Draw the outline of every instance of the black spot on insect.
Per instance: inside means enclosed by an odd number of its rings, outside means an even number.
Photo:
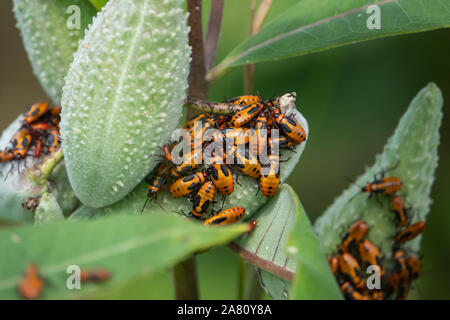
[[[195,177],[195,175],[190,175],[192,176],[188,176],[183,179],[183,182],[187,182],[193,180]]]
[[[290,127],[284,123],[281,123],[280,125],[281,129],[287,133],[291,133],[292,131]]]
[[[286,117],[286,120],[293,126],[297,126],[297,122],[294,120],[288,117]]]
[[[210,200],[206,200],[201,207],[201,208],[203,212],[206,211],[209,206],[210,202]]]
[[[39,108],[35,108],[35,110],[33,110],[32,114],[30,115],[35,116],[39,113]]]
[[[193,203],[194,207],[198,207],[201,199],[202,198],[198,195],[194,197]]]
[[[217,168],[211,167],[210,172],[214,180],[218,180],[218,171],[215,169]]]
[[[25,137],[22,141],[22,147],[25,148],[28,144],[29,141],[27,137]]]
[[[228,168],[225,164],[221,164],[220,166],[223,173],[226,177],[228,177],[230,173],[229,174],[229,170]]]
[[[223,222],[227,220],[227,217],[221,217],[216,219],[215,219],[210,223],[213,224],[221,224],[219,223]]]
[[[257,105],[249,107],[248,114],[252,114],[258,112],[260,109],[259,105],[255,104]]]

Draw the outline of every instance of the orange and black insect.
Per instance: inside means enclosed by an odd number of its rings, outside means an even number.
[[[268,140],[268,145],[271,150],[273,149],[276,144],[278,144],[278,148],[286,148],[291,150],[295,147],[295,143],[294,143],[285,136],[281,136],[277,139],[272,138],[274,137],[269,137]]]
[[[344,253],[339,256],[339,267],[340,273],[352,283],[355,287],[359,289],[363,288],[365,284],[364,279],[361,272],[360,266],[358,262],[350,253]]]
[[[176,165],[172,168],[171,173],[174,177],[179,177],[184,175],[188,173],[189,171],[194,169],[198,167],[202,162],[202,156],[203,156],[202,152],[196,152],[196,150],[192,150],[192,151],[182,157],[182,161],[180,164]],[[173,159],[171,158],[172,159],[172,163],[173,163]]]
[[[263,108],[263,104],[259,103],[254,103],[235,113],[232,117],[229,123],[230,127],[241,127],[249,122],[259,114]]]
[[[272,108],[276,108],[278,105],[279,101],[279,97],[275,97],[277,98],[270,99],[265,102],[268,106]]]
[[[213,201],[215,194],[215,189],[214,185],[212,181],[206,181],[200,188],[193,198],[193,205],[192,214],[197,217],[201,217],[207,210],[209,206]]]
[[[268,164],[262,165],[260,179],[260,188],[263,195],[269,197],[274,195],[278,189],[280,182],[280,173],[279,154],[270,154],[268,158]]]
[[[367,223],[361,220],[357,220],[354,224],[350,226],[349,230],[344,236],[342,241],[340,245],[340,252],[347,252],[350,250],[351,246],[357,245],[361,242],[365,235],[367,231],[368,227]]]
[[[210,118],[207,118],[203,120],[205,121],[201,121],[195,122],[195,123],[191,130],[191,140],[193,144],[194,150],[200,149],[204,141],[205,132],[210,129],[214,128],[215,124],[214,120]]]
[[[2,150],[4,151],[0,151],[0,162],[6,162],[10,161],[14,159],[14,154],[9,150]]]
[[[225,225],[235,223],[239,221],[244,216],[245,212],[245,208],[238,206],[221,211],[220,213],[219,213],[204,221],[204,225]]]
[[[61,107],[59,106],[54,106],[50,111],[51,118],[50,121],[54,126],[59,126],[60,120]]]
[[[97,283],[104,282],[110,279],[111,278],[111,274],[109,270],[102,268],[96,268],[98,269],[86,270],[81,270],[80,277],[81,282],[85,282]]]
[[[215,186],[219,192],[225,195],[231,194],[234,190],[234,182],[231,170],[223,163],[223,159],[219,156],[214,156],[211,160],[211,164],[208,169],[208,173],[209,173]]]
[[[384,292],[381,290],[374,290],[370,295],[371,299],[374,300],[384,300],[385,296]]]
[[[30,126],[33,132],[40,135],[41,134],[42,134],[49,130],[51,126],[49,123],[45,122],[36,122],[38,123],[34,123],[30,124]]]
[[[339,266],[339,260],[337,256],[330,256],[332,257],[328,257],[328,262],[333,273],[336,276],[338,272]]]
[[[401,280],[408,280],[409,278],[409,272],[407,264],[406,254],[404,250],[399,250],[395,251],[394,256],[396,263],[395,262],[394,272],[399,274]]]
[[[377,247],[371,242],[369,240],[365,240],[359,243],[359,256],[362,262],[366,263],[368,265],[377,265],[380,269],[380,273],[382,277],[384,275],[384,271],[382,263],[382,259],[381,254]]]
[[[261,165],[257,159],[253,156],[246,150],[248,152],[243,152],[236,147],[232,147],[229,152],[229,156],[234,156],[236,159],[236,165],[241,172],[250,177],[255,178],[259,178],[261,171]]]
[[[411,255],[407,260],[407,265],[409,272],[409,274],[412,280],[419,278],[422,272],[422,267],[421,262],[418,256],[414,255]]]
[[[141,213],[143,212],[149,199],[154,199],[157,204],[156,197],[158,192],[162,189],[166,182],[167,176],[166,174],[167,170],[167,166],[165,162],[161,162],[157,167],[151,177],[146,179],[146,182],[149,184],[148,189],[148,195],[143,207],[141,211]]]
[[[346,299],[351,300],[370,300],[370,297],[357,291],[354,287],[350,282],[344,282],[340,287],[340,288],[344,295]]]
[[[410,274],[407,263],[406,255],[405,251],[401,250],[397,250],[394,254],[395,262],[394,272],[390,274],[389,283],[395,293],[397,293],[396,299],[406,299],[409,289],[410,278]]]
[[[183,127],[185,129],[189,129],[193,128],[194,124],[199,121],[199,122],[203,122],[207,119],[210,118],[210,115],[206,113],[204,113],[196,116],[190,120],[185,123]]]
[[[255,127],[257,139],[257,150],[251,150],[251,152],[255,155],[260,155],[264,153],[265,150],[267,154],[268,133],[267,132],[267,117],[266,112],[262,111],[258,116],[256,120],[256,125]]]
[[[369,198],[374,194],[382,194],[389,195],[394,193],[398,191],[402,188],[402,182],[400,178],[396,177],[383,177],[370,182],[368,182],[360,191],[370,193]]]
[[[206,174],[202,172],[200,172],[184,177],[180,178],[173,183],[170,188],[169,191],[175,198],[184,196],[188,195],[192,192],[196,191],[204,182],[206,177]]]
[[[250,136],[247,128],[229,128],[225,130],[225,139],[228,141],[232,140],[234,141],[234,145],[238,146],[239,145],[244,145],[249,142]]]
[[[23,117],[23,123],[26,125],[30,124],[41,117],[44,114],[49,110],[49,104],[45,102],[43,103],[37,103],[28,108]]]
[[[239,96],[229,100],[228,101],[229,104],[240,105],[241,105],[245,106],[254,104],[261,103],[261,100],[259,96],[253,95],[242,95],[244,96]]]
[[[306,132],[302,126],[295,120],[282,114],[280,108],[274,108],[272,114],[274,120],[282,131],[286,134],[288,138],[296,144],[299,144],[306,140],[307,136],[306,137]]]
[[[31,143],[31,135],[29,130],[27,129],[22,129],[14,135],[11,141],[11,151],[14,155],[14,159],[24,159]]]
[[[52,153],[56,151],[60,144],[59,133],[59,129],[53,125],[48,132],[47,141],[46,139],[46,144],[48,148],[49,153]]]
[[[249,224],[248,229],[247,227],[246,233],[250,233],[257,225],[257,220],[252,220]]]
[[[405,206],[403,199],[401,196],[394,196],[392,199],[392,208],[395,215],[397,226],[402,227],[407,225],[408,223],[408,210]]]
[[[44,285],[44,280],[39,273],[39,269],[37,265],[33,264],[29,264],[26,269],[25,275],[22,279],[19,284],[19,293],[23,299],[35,299],[39,298],[42,292]]]
[[[426,223],[423,221],[419,221],[409,226],[397,234],[395,237],[396,242],[400,243],[404,243],[413,239],[422,233],[423,231],[426,227]]]

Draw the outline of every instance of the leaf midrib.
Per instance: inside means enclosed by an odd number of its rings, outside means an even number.
[[[327,23],[334,20],[345,17],[349,15],[365,9],[373,4],[368,4],[362,7],[353,9],[349,11],[335,15],[334,16],[322,19],[310,24],[300,27],[267,40],[252,47],[233,57],[230,57],[227,64],[230,65],[236,61],[249,54],[267,45],[269,45],[280,40],[309,29],[322,24]],[[400,0],[385,0],[375,4],[381,6],[393,2],[397,2]]]

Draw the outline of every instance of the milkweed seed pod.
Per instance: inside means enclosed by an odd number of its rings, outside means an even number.
[[[23,0],[14,0],[14,11],[17,21],[17,27],[20,29],[25,48],[28,54],[32,67],[34,73],[47,93],[57,105],[60,103],[61,96],[64,83],[64,78],[73,59],[73,55],[78,47],[79,40],[83,38],[85,29],[92,20],[96,13],[95,8],[88,1],[82,0],[35,0],[31,1]]]
[[[76,194],[84,204],[97,208],[112,204],[123,198],[156,166],[158,159],[154,156],[168,139],[180,119],[187,82],[191,50],[188,44],[187,16],[184,12],[181,0],[111,0],[96,17],[80,44],[68,73],[63,91],[61,128],[63,149],[70,181]]]

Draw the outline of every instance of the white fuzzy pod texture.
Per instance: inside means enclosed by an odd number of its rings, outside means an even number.
[[[95,18],[78,50],[68,73],[63,91],[61,132],[63,140],[62,144],[70,181],[76,194],[84,204],[97,208],[112,204],[126,196],[154,167],[159,160],[156,155],[161,153],[159,147],[167,142],[181,115],[187,82],[191,51],[188,41],[187,15],[182,8],[182,0],[111,0]]]
[[[87,0],[14,0],[14,11],[23,40],[34,73],[47,93],[56,104],[60,103],[61,96],[64,83],[64,78],[73,59],[73,55],[77,49],[79,40],[84,36],[84,31],[96,13],[95,9]]]

